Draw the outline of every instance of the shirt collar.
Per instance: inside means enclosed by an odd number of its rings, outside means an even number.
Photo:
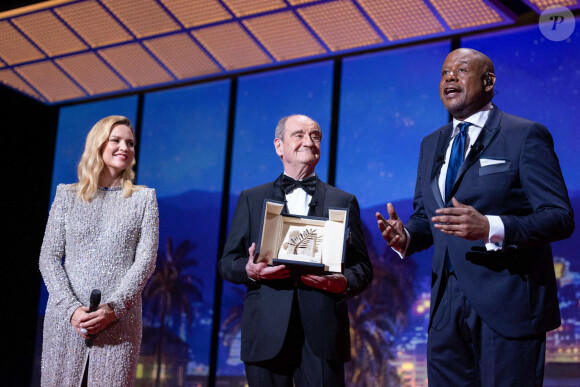
[[[490,102],[477,112],[463,120],[458,120],[453,117],[453,129],[454,127],[452,138],[456,135],[458,131],[457,127],[459,123],[464,122],[468,122],[474,126],[478,128],[483,128],[489,116],[490,112],[493,107],[491,100]]]
[[[317,175],[316,174],[314,171],[313,173],[307,176],[306,175],[303,179],[299,179],[302,180],[309,177]],[[286,171],[284,171],[284,175],[285,175],[292,178],[289,174],[286,173]]]

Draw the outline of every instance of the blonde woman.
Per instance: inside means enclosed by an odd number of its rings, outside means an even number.
[[[42,386],[133,386],[142,335],[142,315],[141,292],[154,269],[158,244],[158,208],[154,189],[133,185],[135,158],[135,136],[129,120],[121,116],[108,116],[96,123],[87,136],[85,149],[78,167],[78,183],[58,186],[47,224],[39,262],[41,272],[49,293],[44,323],[41,380]],[[101,301],[96,311],[89,313],[89,302],[92,289],[101,290]]]

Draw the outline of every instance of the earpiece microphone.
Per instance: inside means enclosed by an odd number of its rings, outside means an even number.
[[[489,71],[488,73],[487,71],[484,75],[485,82],[485,86],[492,86],[493,84],[493,83],[491,79]]]

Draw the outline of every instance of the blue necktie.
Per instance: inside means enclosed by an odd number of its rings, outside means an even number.
[[[446,177],[445,184],[445,199],[448,199],[456,178],[458,170],[463,162],[465,151],[465,144],[467,136],[467,129],[471,124],[467,122],[463,122],[458,125],[459,133],[456,135],[452,145]]]

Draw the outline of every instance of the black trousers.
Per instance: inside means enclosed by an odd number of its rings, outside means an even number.
[[[447,273],[444,293],[438,299],[428,337],[427,353],[429,386],[457,386],[497,387],[504,386],[543,386],[546,335],[518,338],[507,338],[500,335],[488,326],[477,314],[465,296],[454,273]],[[490,300],[490,302],[501,302],[501,300]]]
[[[273,359],[259,362],[246,362],[244,366],[249,387],[345,387],[344,370],[344,363],[326,360],[318,357],[312,350],[305,337],[301,321],[297,295],[295,291],[289,326],[282,349]]]

